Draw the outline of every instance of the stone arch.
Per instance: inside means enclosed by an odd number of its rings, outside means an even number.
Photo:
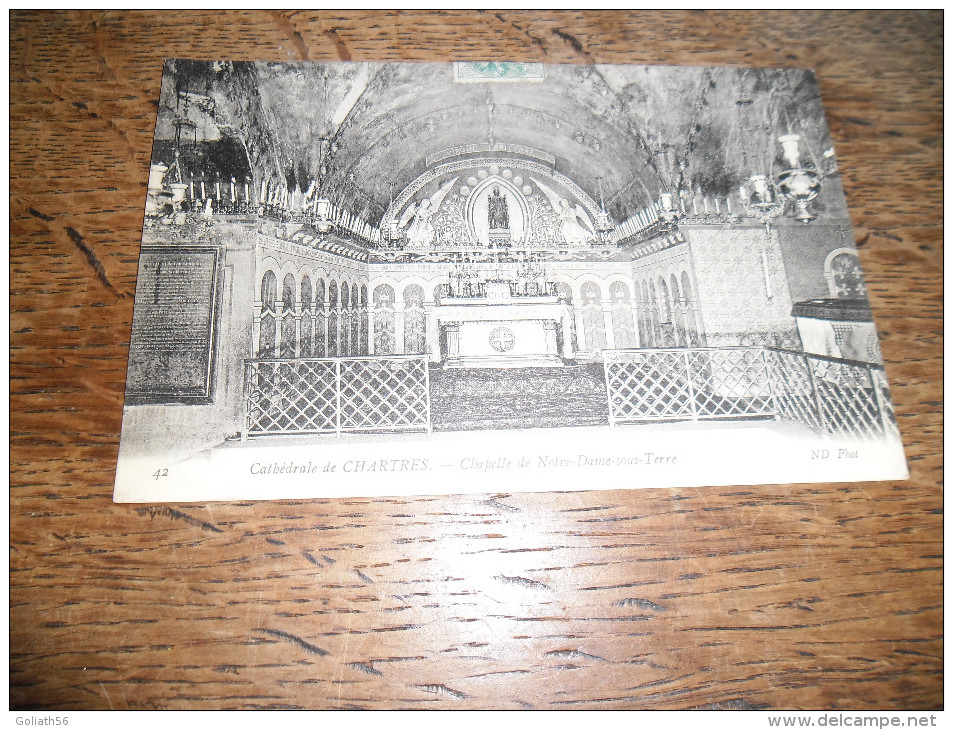
[[[375,287],[372,296],[374,312],[373,319],[373,332],[374,354],[379,355],[390,355],[396,353],[396,340],[395,333],[396,329],[394,305],[395,299],[395,289],[389,284],[383,283]]]
[[[680,277],[681,287],[681,295],[685,302],[686,338],[690,347],[697,347],[701,346],[700,329],[698,325],[697,312],[697,304],[693,297],[693,289],[688,271],[683,270]]]
[[[552,163],[544,164],[521,158],[504,158],[496,155],[492,158],[469,158],[442,164],[428,169],[403,189],[388,207],[382,220],[386,222],[393,219],[399,219],[401,211],[405,211],[411,199],[426,188],[451,175],[459,173],[463,175],[474,173],[479,177],[478,169],[496,166],[508,168],[524,177],[535,175],[546,180],[546,184],[564,190],[568,193],[567,199],[573,199],[581,203],[595,222],[597,218],[600,208],[596,201],[583,189],[571,179],[554,170]]]
[[[626,281],[616,280],[611,282],[609,290],[614,346],[620,349],[631,348],[637,346],[636,329],[632,311],[629,285]]]
[[[300,286],[300,306],[301,312],[299,353],[301,357],[310,357],[314,355],[313,342],[314,327],[313,292],[310,273],[302,274]]]
[[[352,354],[351,349],[351,330],[352,318],[351,295],[351,286],[346,279],[340,282],[340,307],[341,311],[340,318],[340,340],[339,351],[342,356],[348,356]]]
[[[824,276],[832,297],[841,298],[866,298],[866,289],[858,253],[854,248],[841,247],[830,252],[827,256],[824,263]]]
[[[608,295],[608,284],[605,278],[593,273],[586,273],[572,281],[574,286],[575,300],[580,308],[591,301],[601,305],[604,297]]]
[[[272,269],[266,269],[262,276],[260,287],[261,306],[259,338],[257,357],[262,358],[271,358],[275,356],[277,329],[276,319],[277,315],[276,309],[277,293],[277,277]]]
[[[663,275],[658,275],[656,282],[657,301],[659,318],[659,323],[660,343],[662,347],[674,347],[676,344],[674,333],[673,313],[669,289],[667,284]]]
[[[392,286],[396,297],[395,302],[399,303],[404,301],[403,296],[409,285],[417,285],[424,291],[425,295],[432,290],[432,286],[436,281],[443,280],[447,280],[442,277],[438,279],[434,277],[426,277],[418,275],[410,275],[397,278],[389,278],[384,280]],[[423,302],[428,303],[434,301],[425,298]]]
[[[475,233],[478,241],[489,246],[489,228],[486,219],[486,206],[482,204],[484,194],[495,186],[501,188],[501,193],[504,197],[509,194],[508,200],[515,200],[517,216],[512,215],[514,211],[510,209],[510,226],[511,236],[514,241],[524,241],[528,233],[527,225],[531,218],[528,204],[522,192],[511,182],[499,175],[490,175],[479,183],[472,191],[467,198],[465,206],[465,219]]]
[[[581,349],[577,331],[577,296],[570,281],[563,277],[556,276],[551,279],[555,284],[556,294],[559,300],[568,306],[570,312],[567,318],[569,330],[568,335],[570,339],[570,351]],[[557,345],[560,352],[564,351],[563,330],[561,326],[557,331]]]
[[[669,279],[669,287],[672,304],[674,333],[675,340],[678,347],[688,347],[688,340],[686,334],[684,298],[681,295],[679,289],[679,283],[675,273],[671,273]]]
[[[289,271],[284,277],[282,282],[281,305],[281,327],[280,358],[294,358],[297,353],[297,325],[295,312],[297,301],[297,294],[298,286],[295,274]]]
[[[650,319],[649,324],[653,346],[658,347],[664,346],[660,326],[660,320],[659,299],[654,280],[649,278],[647,292],[647,308],[649,312]]]
[[[359,339],[359,355],[368,355],[369,330],[368,329],[369,325],[368,308],[368,293],[367,284],[362,284],[360,290],[360,296],[359,331],[358,335]]]
[[[340,318],[339,297],[340,291],[336,279],[331,279],[328,286],[328,300],[327,355],[330,357],[336,357],[340,355],[339,344],[339,332]]]
[[[406,285],[401,293],[404,305],[404,354],[426,354],[426,317],[424,307],[425,289],[418,284],[412,283]]]
[[[580,288],[582,303],[582,333],[585,343],[585,350],[593,353],[598,352],[606,348],[606,342],[605,320],[602,309],[602,288],[596,281],[589,280],[582,283]]]
[[[327,302],[327,289],[324,277],[322,276],[317,278],[314,291],[315,311],[314,336],[314,356],[323,357],[327,356],[327,330],[328,314],[326,310]]]
[[[352,281],[350,285],[351,292],[350,301],[351,312],[349,333],[350,335],[350,350],[351,356],[360,356],[360,311],[361,307],[360,302],[360,285],[356,282]]]
[[[259,292],[261,299],[263,310],[273,309],[277,300],[277,277],[275,273],[272,269],[266,269],[263,273],[260,284]]]
[[[279,265],[277,273],[282,280],[290,273],[296,282],[299,275],[299,271],[298,267],[294,261],[288,260]]]

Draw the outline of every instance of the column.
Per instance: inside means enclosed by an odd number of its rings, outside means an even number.
[[[561,323],[563,335],[563,351],[562,355],[567,359],[573,359],[575,355],[575,351],[572,340],[572,328],[571,323],[572,311],[569,306],[565,306],[561,319]]]
[[[581,306],[573,305],[573,316],[575,317],[576,327],[576,346],[575,348],[577,352],[587,352],[586,339],[586,334],[582,314]]]
[[[424,304],[425,316],[425,324],[427,353],[429,357],[429,361],[433,363],[439,363],[441,358],[440,349],[438,323],[436,319],[434,302],[427,302]]]
[[[611,301],[604,299],[599,302],[602,310],[606,341],[606,349],[615,349],[615,338],[612,317],[612,312]]]
[[[405,353],[404,331],[405,329],[405,306],[403,301],[396,301],[394,305],[395,313],[395,354],[402,355]]]
[[[275,342],[274,357],[281,358],[282,331],[283,319],[283,301],[274,301],[275,323]]]
[[[634,299],[630,304],[633,319],[633,323],[635,343],[635,347],[643,347],[642,336],[642,327],[639,320],[640,314],[637,302]]]
[[[337,324],[337,328],[338,334],[337,339],[337,343],[335,343],[334,357],[340,357],[344,350],[343,344],[341,341],[341,325],[344,318],[340,315],[344,312],[344,308],[340,304],[334,308],[334,320]]]
[[[313,301],[311,302],[309,315],[311,319],[311,333],[310,350],[312,358],[317,356],[316,350],[317,326],[317,303]]]
[[[294,357],[301,357],[301,324],[302,310],[300,302],[297,302],[293,311],[295,322],[295,344],[296,342]]]
[[[372,354],[370,350],[370,343],[372,340],[372,311],[366,303],[360,307],[358,329],[360,339],[361,335],[361,321],[366,322],[366,327],[364,328],[363,337],[359,344],[360,354],[365,355]]]
[[[447,323],[445,326],[447,345],[448,350],[447,353],[448,360],[455,357],[459,356],[459,323]]]
[[[546,320],[543,322],[545,349],[545,354],[550,355],[558,355],[556,331],[557,329],[557,322],[553,320]]]
[[[323,313],[321,326],[323,335],[323,343],[322,348],[323,350],[322,357],[330,357],[332,356],[328,349],[328,341],[329,327],[330,311],[326,301],[322,303],[322,311]]]
[[[261,346],[261,322],[263,302],[257,300],[254,304],[255,310],[253,320],[253,331],[252,354],[256,359]]]
[[[368,330],[367,335],[368,339],[367,346],[367,352],[369,356],[375,356],[375,333],[376,307],[372,302],[368,307]]]

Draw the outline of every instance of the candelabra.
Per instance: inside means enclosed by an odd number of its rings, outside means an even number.
[[[821,187],[821,177],[818,171],[810,167],[800,165],[800,152],[799,147],[800,135],[794,134],[788,134],[779,138],[785,158],[791,167],[778,175],[778,186],[782,194],[793,202],[795,207],[795,219],[804,223],[810,223],[816,216],[809,205],[817,197]]]
[[[811,207],[811,202],[816,199],[821,189],[822,175],[815,167],[801,164],[800,143],[802,138],[797,134],[787,134],[778,138],[788,168],[779,173],[774,181],[763,175],[756,175],[750,178],[748,182],[753,188],[749,191],[743,186],[740,193],[748,216],[760,219],[768,229],[770,222],[782,214],[787,201],[792,202],[794,207],[794,219],[807,224],[817,217]]]
[[[749,178],[748,182],[751,188],[741,187],[741,198],[748,216],[759,219],[765,227],[769,232],[771,222],[782,214],[785,200],[780,195],[777,185],[765,175],[756,175]]]
[[[334,229],[335,225],[330,216],[330,212],[331,204],[329,200],[322,198],[316,201],[315,212],[315,216],[313,220],[313,226],[319,233],[324,234],[330,233]]]
[[[520,261],[517,271],[518,276],[527,280],[533,280],[545,276],[545,271],[541,262],[534,259],[532,254],[527,253],[524,258],[521,254]]]
[[[764,175],[755,175],[748,180],[752,188],[750,192],[743,187],[741,189],[742,200],[748,215],[759,219],[765,227],[765,240],[759,251],[764,279],[765,295],[769,300],[773,295],[773,291],[768,256],[768,249],[772,248],[771,222],[783,213],[785,202],[779,193],[778,186]]]
[[[670,230],[674,227],[681,215],[681,211],[679,207],[675,202],[675,194],[668,192],[662,192],[659,197],[658,204],[659,218],[660,226],[666,230]]]

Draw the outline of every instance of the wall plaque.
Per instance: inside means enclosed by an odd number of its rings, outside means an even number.
[[[219,261],[219,249],[212,247],[143,247],[141,252],[130,348],[126,396],[128,402],[133,404],[173,402],[206,403],[211,401],[217,309],[216,302]]]

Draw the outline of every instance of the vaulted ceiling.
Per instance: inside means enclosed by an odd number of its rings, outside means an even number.
[[[215,111],[192,108],[192,139],[211,141],[218,135],[235,136],[246,147],[254,179],[279,177],[303,189],[318,180],[325,196],[345,200],[371,220],[381,215],[391,199],[428,167],[428,159],[461,145],[520,145],[552,155],[556,170],[572,179],[597,200],[601,197],[617,221],[650,203],[662,189],[702,187],[708,194],[723,194],[749,176],[777,166],[777,135],[791,130],[803,134],[816,158],[830,147],[816,85],[809,71],[615,66],[546,66],[542,81],[455,83],[452,64],[349,64],[207,63],[171,62],[164,82],[157,139],[172,139],[175,115],[182,116],[181,94],[211,97]]]

